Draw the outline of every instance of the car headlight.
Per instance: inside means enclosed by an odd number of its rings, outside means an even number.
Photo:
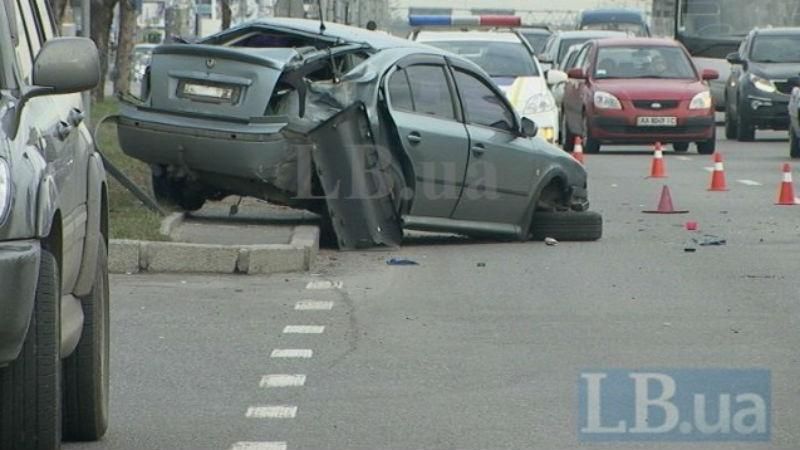
[[[622,110],[622,105],[618,98],[611,94],[607,92],[602,91],[598,91],[594,93],[594,104],[595,108],[601,109],[605,109]]]
[[[550,111],[556,109],[555,101],[550,93],[538,93],[529,98],[523,110],[523,115],[530,115]]]
[[[753,74],[750,74],[749,78],[752,84],[758,89],[764,92],[773,93],[777,91],[775,84],[770,80],[763,78]]]
[[[690,103],[689,108],[691,110],[698,110],[711,109],[712,105],[712,99],[711,95],[709,91],[704,91],[694,96]]]
[[[4,223],[10,207],[11,197],[11,187],[10,170],[8,164],[4,159],[0,158],[0,224]]]

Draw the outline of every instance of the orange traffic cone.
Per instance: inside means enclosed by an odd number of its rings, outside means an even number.
[[[724,169],[723,158],[720,153],[715,153],[713,158],[714,164],[714,169],[712,175],[711,183],[709,191],[727,191],[726,178]]]
[[[777,205],[786,206],[791,206],[798,205],[794,190],[792,176],[792,172],[790,164],[786,163],[783,167],[783,180],[780,186],[779,196]]]
[[[674,207],[669,188],[665,185],[662,190],[662,191],[657,210],[642,211],[643,213],[652,214],[685,214],[689,212],[688,210],[676,210]]]
[[[573,158],[582,164],[584,164],[584,155],[582,141],[582,137],[576,137],[572,154]]]
[[[663,151],[662,146],[660,142],[656,142],[655,147],[654,156],[651,165],[651,172],[649,178],[667,178],[666,170],[663,158]]]

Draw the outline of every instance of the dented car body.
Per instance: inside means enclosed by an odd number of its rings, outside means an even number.
[[[535,124],[519,118],[487,74],[471,62],[432,47],[352,27],[328,23],[322,32],[318,21],[276,18],[251,22],[213,36],[197,44],[173,44],[156,47],[140,93],[123,101],[117,130],[124,152],[151,165],[155,196],[188,210],[199,209],[205,200],[232,195],[251,196],[321,214],[343,250],[401,243],[403,228],[528,240],[539,212],[564,213],[573,221],[588,209],[585,169],[568,155],[535,136]],[[593,230],[584,239],[598,239],[601,232],[598,216],[591,219]]]

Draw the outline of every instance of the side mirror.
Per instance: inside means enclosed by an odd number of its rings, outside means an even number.
[[[560,70],[552,69],[547,72],[546,78],[548,84],[552,86],[564,83],[569,79],[566,73]]]
[[[587,78],[585,73],[582,68],[571,68],[567,73],[568,79],[584,80]]]
[[[704,69],[702,72],[701,76],[702,80],[707,81],[719,79],[719,72],[713,69]]]
[[[86,38],[68,37],[52,39],[46,42],[36,57],[32,73],[32,82],[34,87],[32,95],[66,94],[79,92],[94,88],[100,81],[100,68],[98,51],[93,41]]]
[[[726,60],[731,64],[736,65],[742,65],[744,61],[743,61],[738,52],[735,52],[731,53],[726,56]]]
[[[524,116],[521,120],[520,134],[524,137],[533,138],[538,134],[538,128],[536,124],[531,120],[525,117]]]

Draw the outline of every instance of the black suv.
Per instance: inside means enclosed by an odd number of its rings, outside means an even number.
[[[0,450],[40,450],[59,449],[62,439],[97,440],[107,429],[109,329],[107,251],[108,224],[106,179],[102,161],[94,149],[92,137],[85,123],[81,92],[96,86],[100,74],[97,49],[91,40],[80,38],[57,38],[47,0],[5,0],[0,8],[0,202]]]
[[[727,83],[725,94],[726,118],[725,130],[727,139],[737,139],[741,141],[754,141],[756,129],[765,129],[786,130],[789,126],[788,103],[793,86],[789,83],[789,79],[800,75],[800,28],[753,29],[743,41],[738,51],[728,55],[727,60],[734,65]]]

